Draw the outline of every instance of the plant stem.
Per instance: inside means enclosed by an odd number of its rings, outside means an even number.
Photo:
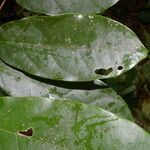
[[[0,6],[0,9],[1,11],[3,7],[7,0],[3,0],[3,1]]]

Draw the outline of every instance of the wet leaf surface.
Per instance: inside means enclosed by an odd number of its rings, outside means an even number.
[[[129,121],[122,119],[115,115],[111,113],[104,110],[93,107],[79,102],[59,99],[55,101],[49,98],[43,98],[29,97],[19,98],[1,97],[0,100],[0,144],[2,149],[10,149],[8,148],[16,149],[16,148],[24,150],[25,149],[57,149],[100,149],[107,150],[105,149],[115,150],[126,149],[130,150],[134,149],[141,150],[146,150],[150,145],[150,135],[141,128],[135,124]],[[30,128],[32,128],[33,132],[32,136],[30,138],[24,135],[20,135],[19,131],[26,130]]]
[[[10,65],[14,66],[27,72],[31,74],[45,78],[68,81],[89,81],[94,80],[98,78],[102,79],[114,77],[119,75],[135,66],[139,62],[144,59],[147,55],[147,51],[143,45],[132,31],[127,28],[119,23],[108,18],[100,16],[92,16],[94,15],[85,16],[80,14],[72,15],[62,15],[55,17],[49,17],[51,16],[43,17],[31,17],[9,23],[1,26],[0,31],[0,58]],[[102,75],[95,73],[98,69],[106,71]]]
[[[78,13],[87,14],[102,13],[107,9],[113,5],[117,2],[119,1],[117,0],[77,0],[41,0],[16,0],[21,6],[31,11],[38,12],[36,13],[41,13],[49,15],[54,15],[68,13]]]
[[[15,70],[7,66],[2,62],[0,60],[0,86],[6,94],[6,90],[7,91],[7,95],[14,96],[37,96],[48,97],[52,99],[65,98],[67,98],[83,102],[105,109],[114,113],[121,117],[131,120],[133,120],[133,118],[130,111],[128,107],[122,98],[114,91],[110,88],[99,89],[100,87],[96,89],[87,90],[77,89],[66,89],[64,84],[64,88],[62,87],[52,85],[43,83],[39,81],[33,79],[27,76],[22,73]]]

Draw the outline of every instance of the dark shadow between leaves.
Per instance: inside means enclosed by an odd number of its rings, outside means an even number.
[[[9,94],[4,90],[0,87],[0,96],[9,96]]]
[[[32,79],[36,80],[43,83],[59,87],[69,89],[77,89],[88,90],[101,89],[108,88],[108,86],[102,86],[94,84],[94,82],[93,81],[83,82],[79,82],[63,81],[50,79],[41,77],[28,73],[23,70],[13,66],[7,63],[1,59],[2,62],[6,65],[22,73],[28,77]]]

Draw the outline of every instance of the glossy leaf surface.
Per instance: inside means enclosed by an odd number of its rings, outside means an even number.
[[[74,149],[72,150],[84,149],[119,150],[134,150],[132,149],[141,150],[146,150],[150,145],[150,135],[141,128],[135,124],[129,121],[119,118],[115,115],[109,112],[78,102],[67,100],[60,100],[54,101],[50,99],[42,98],[34,98],[30,97],[26,98],[10,98],[6,97],[4,98],[0,98],[0,143],[1,149],[21,149],[23,150],[28,149],[30,150],[35,149]]]
[[[133,120],[133,118],[130,111],[128,107],[122,98],[115,93],[111,88],[99,89],[88,90],[72,89],[62,88],[60,87],[47,84],[41,82],[30,78],[23,74],[7,66],[3,63],[0,60],[0,87],[4,90],[2,91],[7,91],[8,95],[13,96],[37,96],[48,97],[52,99],[65,98],[67,98],[79,101],[99,107],[107,110],[112,112],[121,117],[131,120]]]
[[[49,15],[55,15],[65,13],[79,13],[86,14],[101,13],[103,12],[110,7],[115,4],[119,0],[16,0],[21,6],[31,11],[38,12],[36,13],[41,13]]]
[[[112,20],[101,16],[84,16],[80,14],[78,15],[63,15],[55,17],[31,17],[23,19],[19,21],[15,21],[1,26],[0,31],[0,58],[10,65],[14,66],[34,75],[57,80],[74,81],[89,81],[94,80],[98,78],[108,78],[120,75],[122,73],[130,69],[147,56],[147,51],[139,40],[134,33],[123,25]]]

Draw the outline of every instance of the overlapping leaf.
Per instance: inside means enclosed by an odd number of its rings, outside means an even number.
[[[127,28],[119,23],[108,18],[100,16],[94,16],[75,15],[62,15],[55,17],[31,17],[23,19],[19,21],[15,21],[1,26],[0,31],[0,58],[4,60],[7,63],[34,75],[57,80],[74,81],[90,81],[99,78],[108,78],[120,75],[122,73],[130,69],[147,56],[147,51],[143,45],[132,31]]]
[[[63,88],[40,82],[30,78],[23,74],[7,66],[3,63],[0,60],[0,87],[5,91],[4,95],[7,92],[9,96],[36,96],[49,97],[52,99],[63,98],[67,98],[83,102],[105,109],[114,113],[121,117],[131,120],[133,120],[132,116],[128,107],[122,98],[117,95],[111,88],[99,89],[87,90],[71,89]]]
[[[20,5],[29,10],[32,11],[39,13],[43,13],[49,15],[55,15],[65,13],[80,13],[85,14],[102,13],[107,9],[113,5],[117,2],[119,1],[117,0],[16,0]]]

